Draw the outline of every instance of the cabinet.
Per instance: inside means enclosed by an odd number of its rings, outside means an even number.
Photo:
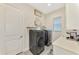
[[[66,28],[69,29],[79,29],[79,4],[75,3],[77,4],[73,3],[70,3],[72,4],[66,4],[65,7],[66,19]]]

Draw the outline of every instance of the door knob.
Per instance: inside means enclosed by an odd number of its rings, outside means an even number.
[[[23,38],[23,36],[20,36],[20,38]]]

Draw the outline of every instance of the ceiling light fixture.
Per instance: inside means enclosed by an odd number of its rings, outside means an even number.
[[[51,6],[53,4],[49,3],[48,2],[48,6]]]

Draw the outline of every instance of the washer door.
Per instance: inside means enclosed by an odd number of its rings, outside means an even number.
[[[44,47],[45,44],[44,39],[43,37],[40,37],[38,41],[38,47]]]

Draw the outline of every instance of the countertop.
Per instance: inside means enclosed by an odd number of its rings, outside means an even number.
[[[79,41],[72,40],[70,39],[66,39],[66,37],[62,36],[60,38],[56,40],[53,44],[55,46],[57,46],[64,49],[74,53],[77,54],[79,54]]]

